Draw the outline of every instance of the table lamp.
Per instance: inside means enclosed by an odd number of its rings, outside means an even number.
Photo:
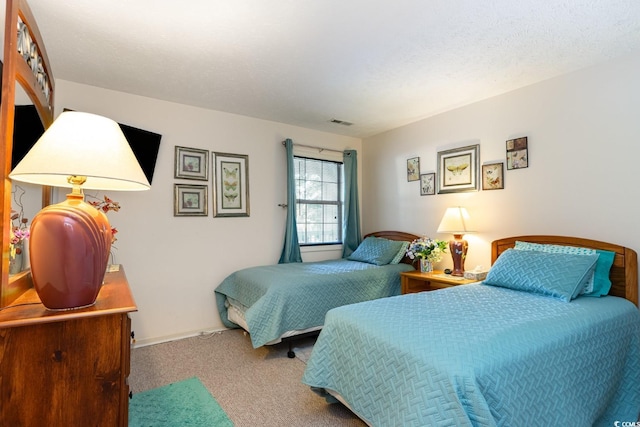
[[[470,231],[467,225],[469,219],[469,215],[465,208],[459,207],[451,207],[446,210],[444,215],[437,230],[438,233],[448,233],[454,235],[454,239],[449,241],[449,247],[454,266],[451,275],[454,276],[464,276],[464,263],[468,249],[468,245],[467,241],[462,239],[462,236]]]
[[[133,191],[150,189],[150,185],[118,124],[113,120],[100,116],[83,112],[67,111],[58,117],[9,175],[10,179],[34,184],[73,188],[64,202],[45,207],[34,217],[30,228],[29,251],[32,278],[35,290],[46,308],[53,310],[66,310],[94,305],[101,287],[107,267],[113,235],[106,215],[84,201],[83,188],[99,190]]]

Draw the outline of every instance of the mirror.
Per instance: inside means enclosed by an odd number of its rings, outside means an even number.
[[[11,182],[11,213],[10,228],[15,231],[11,234],[9,260],[9,278],[11,282],[13,276],[29,269],[28,244],[28,234],[31,221],[43,205],[41,186],[23,183],[18,184]],[[12,156],[12,169],[44,132],[44,126],[31,100],[17,81],[16,83],[14,129]]]
[[[29,272],[25,271],[9,276],[10,252],[11,208],[15,189],[8,178],[11,167],[11,154],[13,150],[13,142],[15,106],[22,102],[31,104],[35,106],[45,130],[53,121],[53,77],[51,73],[48,58],[37,26],[26,0],[6,0],[6,4],[0,4],[0,13],[4,22],[3,40],[2,90],[0,106],[0,147],[5,160],[0,171],[3,183],[0,187],[0,197],[3,201],[0,226],[2,238],[2,258],[0,280],[0,307],[7,306],[32,286]],[[37,185],[29,189],[21,186],[29,196],[22,196],[22,203],[25,210],[35,212],[42,206],[50,203],[51,188],[43,189],[39,204],[32,202],[39,198],[33,194],[38,194]]]

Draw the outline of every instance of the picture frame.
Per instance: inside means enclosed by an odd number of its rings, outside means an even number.
[[[520,138],[512,139],[506,141],[506,148],[507,170],[527,168],[529,164],[528,151],[528,137],[522,137]]]
[[[249,202],[249,164],[248,155],[213,152],[213,217],[246,217],[250,216]]]
[[[435,195],[436,183],[436,176],[435,171],[431,173],[421,174],[420,177],[420,196],[431,195]]]
[[[482,190],[489,190],[504,189],[504,162],[497,162],[495,163],[482,164]]]
[[[178,179],[203,180],[208,181],[208,161],[209,151],[200,149],[179,146],[175,146],[175,172],[174,177]]]
[[[438,194],[477,191],[479,190],[479,144],[478,144],[437,152],[437,157],[438,167],[437,171],[438,181]]]
[[[407,181],[409,182],[416,181],[420,179],[420,164],[419,157],[415,157],[413,158],[407,159]]]
[[[174,184],[174,216],[208,216],[208,201],[207,197],[208,193],[208,185]]]

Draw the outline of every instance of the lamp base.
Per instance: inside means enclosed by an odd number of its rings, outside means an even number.
[[[29,245],[29,254],[34,287],[44,306],[52,310],[67,310],[87,307],[94,304],[101,287],[106,270],[112,239],[111,227],[105,214],[84,201],[83,193],[75,191],[67,196],[66,201],[43,208],[33,219],[30,232]]]
[[[451,275],[453,276],[464,277],[464,260],[465,260],[468,248],[468,242],[462,239],[462,235],[454,235],[454,240],[449,241],[449,247],[450,251],[453,261],[454,266]]]

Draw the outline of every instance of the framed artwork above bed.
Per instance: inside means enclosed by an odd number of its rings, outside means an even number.
[[[482,189],[487,190],[504,189],[504,162],[499,162],[495,163],[486,164],[482,165]]]
[[[416,181],[420,179],[420,162],[419,157],[415,157],[407,160],[407,181],[409,182]]]
[[[479,187],[479,144],[467,146],[443,151],[437,152],[438,170],[437,168],[438,184],[438,193],[441,194],[459,192],[478,191]]]
[[[435,173],[420,174],[420,192],[421,196],[428,195],[434,195],[435,193],[436,182],[435,181]]]

